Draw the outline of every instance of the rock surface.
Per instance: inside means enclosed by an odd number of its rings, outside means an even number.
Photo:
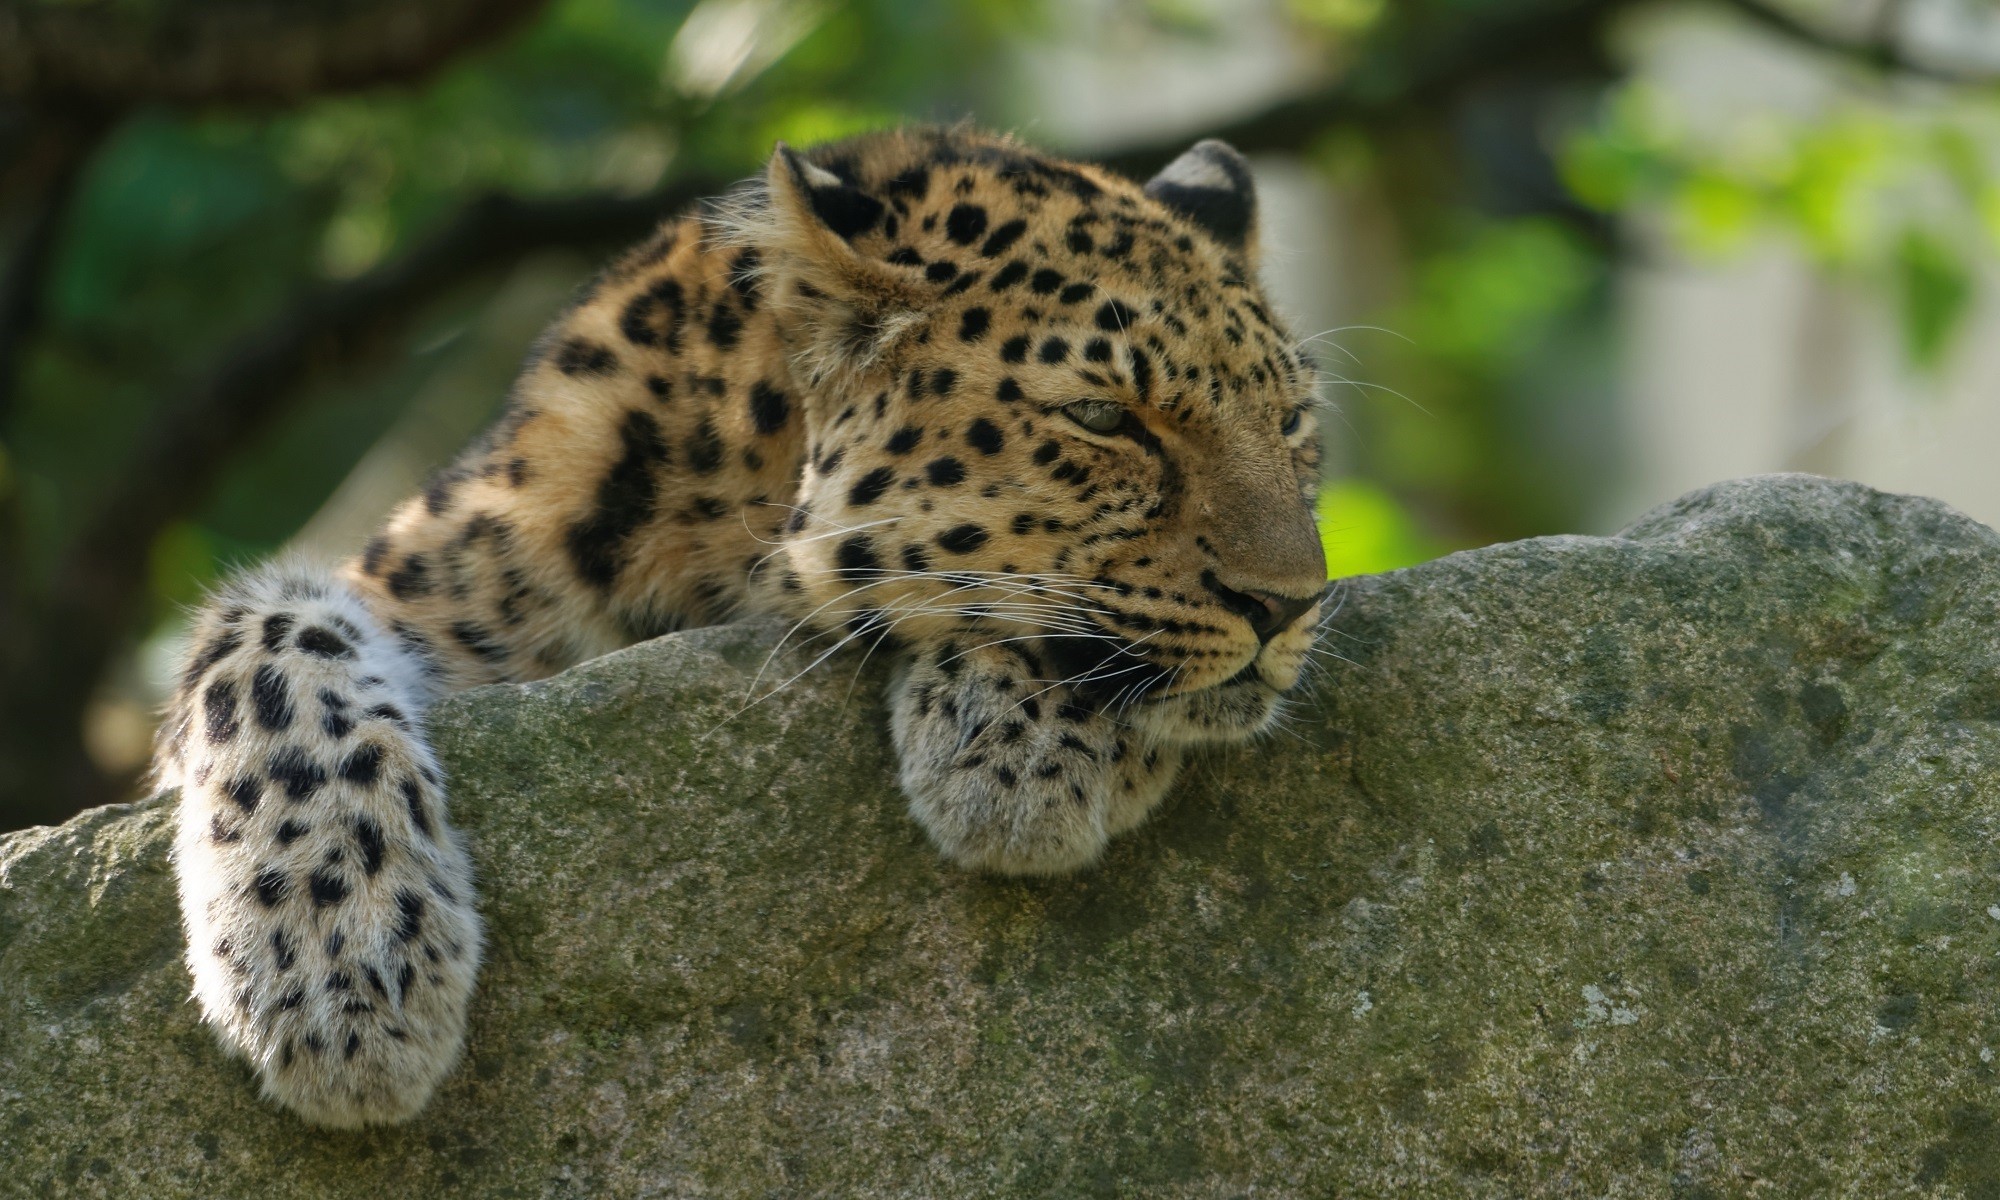
[[[878,666],[837,661],[744,710],[775,632],[736,626],[649,642],[536,685],[483,689],[442,705],[433,723],[482,872],[492,937],[468,1058],[430,1110],[406,1128],[321,1134],[260,1103],[247,1070],[224,1059],[186,1001],[163,797],[0,840],[0,1196],[1477,1196],[2000,1195],[2000,534],[1933,503],[1795,475],[1724,484],[1655,511],[1618,539],[1550,538],[1474,551],[1348,586],[1316,692],[1272,740],[1205,759],[1156,818],[1080,879],[1021,884],[955,874],[930,854],[894,792]],[[763,676],[782,680],[809,660],[782,651]]]

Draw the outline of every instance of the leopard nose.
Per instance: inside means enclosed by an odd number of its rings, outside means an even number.
[[[1288,597],[1254,590],[1244,593],[1259,605],[1262,611],[1247,615],[1260,643],[1267,643],[1279,633],[1290,627],[1317,602],[1318,596]]]
[[[1223,606],[1247,620],[1261,643],[1267,643],[1280,632],[1289,627],[1318,601],[1318,594],[1302,597],[1291,597],[1254,589],[1239,589],[1228,587],[1211,571],[1203,573],[1202,582]]]

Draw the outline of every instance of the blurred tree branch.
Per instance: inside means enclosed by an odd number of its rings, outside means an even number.
[[[518,27],[546,5],[547,0],[316,0],[304,3],[275,0],[181,0],[144,4],[79,4],[53,0],[0,0],[0,93],[49,101],[83,101],[102,106],[140,103],[282,102],[379,83],[419,78],[466,51]]]
[[[0,205],[21,210],[20,231],[14,239],[17,248],[0,277],[0,429],[5,427],[20,380],[22,349],[38,323],[57,243],[82,171],[113,122],[106,114],[84,111],[25,120],[20,139],[23,143],[11,157],[11,167],[0,180]]]
[[[1954,68],[1914,56],[1905,49],[1895,34],[1903,7],[1895,0],[1888,0],[1870,37],[1847,38],[1762,0],[1721,0],[1723,5],[1763,29],[1811,49],[1843,58],[1882,72],[1965,86],[1990,85],[2000,81],[2000,70],[1973,71]]]

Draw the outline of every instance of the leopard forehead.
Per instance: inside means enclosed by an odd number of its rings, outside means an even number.
[[[854,252],[893,271],[918,297],[924,324],[903,357],[950,372],[958,360],[974,369],[996,361],[1013,383],[996,398],[1050,402],[1107,396],[1169,412],[1178,423],[1255,419],[1307,403],[1314,383],[1313,369],[1273,315],[1245,252],[1217,241],[1130,181],[1092,165],[1053,159],[1001,138],[953,131],[921,130],[869,136],[810,152],[815,167],[882,205],[874,221],[845,235]]]

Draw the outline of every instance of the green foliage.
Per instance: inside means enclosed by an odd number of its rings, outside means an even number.
[[[1399,338],[1377,338],[1360,358],[1375,378],[1346,399],[1361,471],[1403,496],[1412,498],[1465,545],[1572,527],[1606,465],[1602,453],[1578,455],[1579,449],[1608,444],[1605,372],[1608,342],[1599,321],[1609,271],[1599,251],[1571,229],[1545,217],[1486,222],[1461,216],[1412,251],[1408,296],[1375,319]]]
[[[1455,548],[1425,533],[1415,516],[1383,488],[1361,479],[1347,479],[1329,484],[1320,494],[1316,508],[1322,543],[1326,554],[1329,578],[1335,579],[1394,570],[1431,559]]]
[[[1664,91],[1636,82],[1615,93],[1595,125],[1576,134],[1563,155],[1565,180],[1579,199],[1609,212],[1648,206],[1662,213],[1677,244],[1700,255],[1727,256],[1769,230],[1785,232],[1823,267],[1871,286],[1896,302],[1907,358],[1923,370],[1940,366],[1975,297],[1969,264],[1990,255],[2000,240],[2000,106],[1984,95],[1920,104],[1893,102],[1876,94],[1848,93],[1809,115],[1747,112],[1719,129],[1678,112]]]

